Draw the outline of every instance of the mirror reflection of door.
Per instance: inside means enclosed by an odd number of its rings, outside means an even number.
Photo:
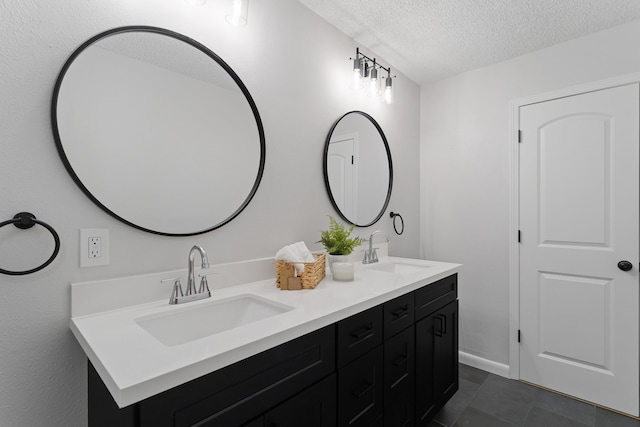
[[[360,227],[367,227],[376,223],[382,216],[388,205],[391,195],[393,176],[391,154],[388,143],[380,125],[369,115],[361,111],[351,111],[340,117],[333,125],[325,141],[325,149],[323,159],[323,171],[328,195],[334,208],[345,221]]]
[[[333,137],[330,143],[327,161],[327,166],[330,186],[331,186],[334,199],[340,211],[350,218],[357,218],[357,202],[355,199],[357,192],[356,150],[357,144],[357,135],[353,134],[349,135],[342,135]]]

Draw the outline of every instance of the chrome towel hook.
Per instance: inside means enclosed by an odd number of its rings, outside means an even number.
[[[58,235],[54,229],[49,225],[41,221],[36,219],[35,215],[28,212],[20,212],[11,219],[0,223],[0,228],[9,224],[13,224],[20,229],[28,229],[32,227],[36,224],[40,225],[47,229],[53,236],[55,243],[55,247],[53,253],[50,258],[41,265],[32,269],[24,271],[11,271],[0,268],[0,273],[10,275],[24,275],[36,272],[48,266],[56,257],[60,248],[60,240]]]

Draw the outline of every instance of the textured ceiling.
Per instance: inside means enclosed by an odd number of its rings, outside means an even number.
[[[358,44],[374,52],[420,85],[476,68],[499,62],[552,45],[629,22],[640,18],[640,0],[366,0],[298,0],[303,4],[356,40]]]

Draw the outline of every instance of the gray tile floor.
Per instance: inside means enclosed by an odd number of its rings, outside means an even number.
[[[523,383],[498,376],[460,363],[460,386],[458,391],[447,404],[435,417],[429,427],[544,427],[640,427],[640,421]]]

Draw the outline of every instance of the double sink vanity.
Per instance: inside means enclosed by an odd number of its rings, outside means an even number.
[[[328,275],[314,290],[282,291],[275,286],[273,258],[212,266],[210,276],[211,298],[170,306],[171,284],[159,285],[163,278],[185,276],[184,270],[72,285],[72,331],[89,358],[89,426],[312,426],[394,426],[425,425],[457,389],[458,338],[457,301],[457,264],[387,257],[372,265],[357,265],[354,282],[336,282]]]
[[[338,282],[327,276],[314,290],[282,291],[275,286],[275,262],[273,258],[209,266],[201,252],[204,270],[194,271],[190,252],[190,268],[125,278],[73,284],[71,330],[89,358],[89,426],[130,427],[199,426],[425,426],[458,388],[458,326],[457,283],[458,264],[386,257],[367,265],[357,264],[353,282]],[[102,210],[132,228],[168,237],[203,235],[227,224],[245,209],[258,189],[264,170],[266,147],[264,128],[255,102],[237,73],[208,47],[182,34],[156,27],[130,26],[105,31],[84,42],[63,65],[54,89],[51,115],[54,138],[62,162],[79,189]],[[391,149],[379,122],[363,111],[349,111],[333,123],[326,138],[323,157],[323,174],[329,200],[341,218],[354,226],[368,227],[377,223],[388,209],[393,183]],[[404,221],[398,213],[390,212],[396,234],[404,233]],[[181,164],[198,173],[166,175]],[[176,278],[189,277],[185,296]],[[154,153],[153,167],[144,170],[150,152]],[[127,95],[113,105],[113,93]],[[399,215],[403,225],[399,232],[394,221]],[[205,276],[196,289],[195,274]]]

